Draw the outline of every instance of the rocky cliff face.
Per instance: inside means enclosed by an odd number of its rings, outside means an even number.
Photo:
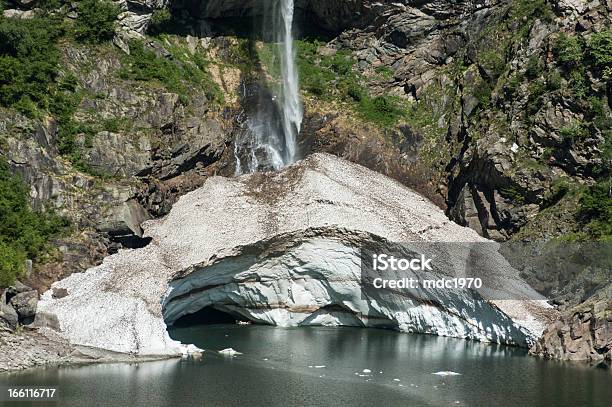
[[[100,262],[103,257],[121,247],[136,247],[145,244],[140,226],[143,221],[166,214],[178,196],[199,186],[207,176],[219,170],[215,163],[221,163],[232,136],[231,123],[205,89],[190,89],[188,101],[179,101],[179,94],[170,92],[154,84],[126,80],[119,75],[126,63],[120,50],[109,48],[98,49],[77,44],[62,46],[62,61],[64,74],[75,78],[81,98],[73,115],[75,124],[82,129],[76,136],[74,149],[69,155],[62,153],[58,118],[30,119],[13,111],[3,109],[0,118],[1,137],[4,144],[3,156],[30,187],[30,196],[34,208],[54,210],[70,219],[77,232],[55,243],[63,255],[63,262],[44,265],[31,278],[31,285],[43,289],[57,279]],[[218,48],[214,45],[197,43],[190,45],[183,40],[175,40],[174,46],[189,53],[189,49]],[[159,53],[169,52],[160,47]]]
[[[320,85],[303,74],[304,90],[306,117],[300,142],[303,155],[323,151],[357,162],[414,188],[444,209],[450,219],[496,241],[592,236],[589,219],[602,213],[582,210],[582,195],[609,174],[610,92],[609,60],[595,58],[592,39],[610,27],[612,6],[609,1],[441,1],[297,0],[298,20],[316,24],[302,24],[303,33],[325,39],[313,46],[313,70],[328,63],[334,72],[355,73],[361,88],[356,91],[336,77],[326,78],[323,87],[334,90],[322,95]],[[58,117],[28,118],[12,109],[0,108],[0,144],[2,155],[30,186],[32,204],[39,209],[51,207],[72,219],[75,233],[56,242],[64,260],[36,267],[29,284],[44,290],[55,280],[100,263],[103,257],[120,249],[147,245],[140,223],[167,214],[178,197],[203,185],[212,174],[233,174],[233,141],[243,129],[246,89],[274,85],[264,59],[254,61],[253,50],[265,50],[261,43],[243,38],[265,5],[266,1],[136,1],[120,1],[114,44],[86,45],[67,40],[60,42],[62,78],[75,78],[77,93],[83,95],[71,117],[78,130],[73,153],[61,151],[62,128],[67,124]],[[181,67],[183,77],[170,84],[135,71],[128,53],[144,58],[132,41],[139,40],[157,61],[169,61]],[[385,95],[376,113],[400,118],[382,124],[363,114],[363,91],[372,100]],[[32,19],[35,2],[7,2],[4,15]],[[153,38],[149,29],[164,9],[171,12],[164,36]],[[193,66],[204,67],[210,86],[188,80]],[[347,72],[332,59],[347,54],[352,62]],[[68,4],[61,6],[68,20],[78,18],[77,8]],[[561,278],[545,288],[551,295],[563,290]],[[586,298],[569,298],[569,307]],[[549,355],[566,355],[549,349]]]

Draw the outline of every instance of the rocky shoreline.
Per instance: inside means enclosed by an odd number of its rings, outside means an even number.
[[[17,331],[11,331],[0,327],[0,373],[16,372],[28,369],[49,368],[64,366],[73,366],[102,363],[137,363],[167,359],[167,357],[140,355],[141,356],[110,352],[105,350],[72,345],[60,334],[50,329],[40,328],[22,327]]]
[[[25,369],[49,366],[56,366],[80,363],[82,361],[75,354],[75,349],[63,338],[57,333],[51,330],[40,330],[27,327],[21,327],[16,331],[12,331],[6,328],[0,328],[0,372],[16,371]]]
[[[545,330],[542,336],[530,350],[530,354],[549,359],[563,359],[573,361],[585,361],[592,364],[600,364],[608,367],[612,362],[612,283],[587,301],[567,310]]]

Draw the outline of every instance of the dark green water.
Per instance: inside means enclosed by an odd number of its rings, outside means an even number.
[[[612,400],[612,375],[609,370],[535,359],[527,356],[525,350],[425,335],[402,334],[386,330],[339,328],[309,328],[287,329],[261,326],[212,325],[176,329],[171,333],[174,338],[195,344],[208,350],[200,361],[175,360],[137,364],[96,365],[76,368],[43,369],[0,377],[1,381],[9,385],[60,385],[61,406],[356,406],[605,406]],[[230,346],[244,354],[234,358],[227,358],[213,352]],[[431,374],[440,371],[455,371],[462,375],[441,377]],[[372,370],[367,376],[360,377],[354,373],[364,374],[363,369]]]

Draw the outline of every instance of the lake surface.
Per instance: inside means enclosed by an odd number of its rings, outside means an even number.
[[[605,406],[612,398],[612,374],[609,370],[532,358],[521,349],[426,335],[408,334],[372,329],[315,327],[287,329],[264,326],[210,325],[175,328],[171,334],[175,339],[193,343],[207,350],[201,360],[174,360],[136,364],[95,365],[80,367],[40,369],[27,372],[0,376],[3,385],[60,385],[60,406],[360,406]],[[231,358],[220,355],[216,351],[231,347],[244,354]],[[455,376],[439,376],[431,374],[440,371],[452,371],[462,374]],[[28,403],[20,402],[13,405],[24,406]]]

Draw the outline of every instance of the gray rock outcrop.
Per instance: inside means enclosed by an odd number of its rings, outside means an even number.
[[[612,364],[612,285],[607,286],[587,301],[567,310],[555,321],[548,326],[541,337],[530,350],[530,354],[551,359],[577,360],[588,361],[594,363],[605,361]]]

